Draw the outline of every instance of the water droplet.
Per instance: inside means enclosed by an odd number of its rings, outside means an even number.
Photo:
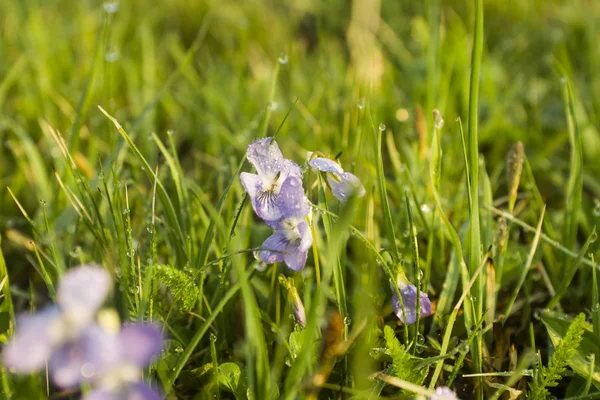
[[[593,212],[594,216],[600,216],[600,199],[596,198],[594,200],[594,205]]]
[[[567,81],[566,76],[565,78],[564,76],[560,78],[560,82],[561,84],[565,84]]]
[[[360,110],[364,109],[366,103],[366,99],[364,97],[360,97],[362,98],[359,98],[357,106]]]
[[[444,120],[439,110],[435,109],[434,108],[433,112],[435,128],[437,129],[441,129],[442,128],[444,124]]]
[[[119,59],[119,55],[118,51],[116,47],[110,46],[107,50],[104,55],[104,58],[107,63],[111,63],[115,62]]]
[[[423,213],[429,213],[431,212],[431,208],[426,204],[422,204],[420,208]]]
[[[127,254],[128,257],[133,257],[135,254],[135,250],[133,249],[129,249],[131,250],[128,250],[126,254]]]
[[[263,262],[260,262],[256,264],[256,270],[260,272],[262,272],[266,270],[267,268],[267,264]]]
[[[282,52],[279,57],[278,60],[279,63],[283,65],[288,64],[288,57],[286,53]]]
[[[119,8],[119,1],[107,1],[109,2],[104,2],[103,6],[104,10],[107,14],[113,14],[117,12]]]
[[[589,239],[589,242],[592,243],[596,241],[598,237],[598,236],[597,232],[594,231],[591,235]]]
[[[541,318],[541,314],[542,314],[540,310],[536,310],[533,315],[536,320],[540,320]]]
[[[170,136],[174,136],[175,132],[173,130],[169,129],[168,131],[167,129],[167,135]]]
[[[46,206],[47,205],[47,201],[43,199],[40,199],[39,201],[42,206]]]
[[[417,344],[421,346],[423,346],[424,345],[426,340],[424,336],[422,334],[418,334],[417,339]]]
[[[269,110],[273,111],[277,110],[278,106],[278,103],[275,101],[270,101],[267,106]]]
[[[152,234],[154,231],[154,225],[150,224],[148,225],[147,225],[146,229],[148,233]]]
[[[597,303],[593,305],[592,310],[594,312],[598,312],[600,309],[600,304]]]
[[[375,358],[383,354],[385,354],[385,349],[383,348],[373,348],[369,350],[369,355],[374,358]]]
[[[345,317],[343,321],[346,326],[349,326],[351,323],[351,318],[349,317]]]
[[[210,335],[210,339],[214,344],[217,340],[217,336],[213,333],[211,333]]]
[[[130,209],[129,208],[125,208],[122,213],[124,215],[126,215],[130,213]]]
[[[79,246],[75,246],[70,252],[70,256],[73,258],[78,258],[79,256],[80,250],[81,250]]]
[[[380,123],[378,128],[380,132],[382,132],[386,130],[386,125],[384,123]]]

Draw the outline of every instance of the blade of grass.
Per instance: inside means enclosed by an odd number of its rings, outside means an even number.
[[[513,291],[505,309],[504,314],[502,321],[503,325],[509,317],[512,307],[525,280],[533,262],[534,257],[541,237],[542,226],[544,218],[545,212],[545,207],[544,207],[540,216],[535,235],[527,260],[521,271],[521,274],[518,282],[513,289]]]
[[[552,309],[557,305],[569,286],[583,260],[587,256],[587,251],[591,243],[598,239],[595,226],[590,235],[584,244],[582,248],[574,262],[568,264],[564,269],[563,276],[557,289],[556,288],[556,293],[549,303],[547,307],[548,309]]]
[[[469,97],[468,144],[470,168],[471,196],[471,202],[469,216],[470,221],[469,230],[469,266],[471,275],[480,263],[481,257],[480,241],[481,237],[480,231],[478,187],[479,179],[478,122],[478,105],[480,78],[483,48],[483,29],[484,17],[482,0],[474,0],[475,6],[475,21],[471,65]],[[473,361],[473,369],[478,373],[482,373],[482,346],[481,337],[477,336],[474,341],[471,350]],[[475,305],[476,319],[480,318],[483,312],[484,292],[484,282],[480,279],[475,282],[474,289],[476,296]],[[483,399],[483,387],[481,379],[478,391],[478,399]]]
[[[390,242],[390,247],[393,255],[398,259],[400,254],[396,241],[393,219],[387,193],[385,175],[382,152],[382,137],[385,129],[377,129],[376,131],[370,112],[369,113],[369,117],[374,133],[376,136],[376,146],[375,150],[377,174],[377,181],[379,194],[382,208],[386,231],[388,237]]]

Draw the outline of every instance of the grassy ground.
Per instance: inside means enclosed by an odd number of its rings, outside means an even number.
[[[409,396],[446,384],[463,399],[520,397],[600,398],[600,314],[594,257],[598,250],[595,229],[600,213],[600,136],[597,129],[600,112],[600,54],[597,50],[600,3],[588,1],[486,1],[483,8],[465,1],[222,1],[121,2],[113,14],[110,3],[26,0],[0,2],[0,282],[0,331],[3,342],[15,332],[14,314],[39,309],[50,302],[56,281],[69,267],[93,262],[105,265],[117,284],[108,305],[116,307],[123,320],[152,320],[162,323],[169,338],[162,358],[148,372],[170,398],[368,398]],[[259,271],[252,253],[272,232],[254,216],[237,175],[252,168],[244,161],[246,147],[254,138],[275,135],[284,155],[304,165],[308,150],[340,157],[343,166],[360,177],[368,194],[343,206],[319,192],[314,172],[304,177],[314,209],[315,247],[303,271],[295,274],[280,263]],[[398,266],[433,299],[435,314],[405,328],[392,313],[388,270]],[[43,398],[47,393],[45,373],[23,378],[1,369],[2,398]],[[293,278],[308,313],[306,329],[295,326],[285,290],[277,280],[280,274]],[[50,389],[53,398],[77,398],[78,394]],[[121,132],[97,105],[121,123]],[[569,321],[584,312],[585,320]]]

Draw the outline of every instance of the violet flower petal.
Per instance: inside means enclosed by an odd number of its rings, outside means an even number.
[[[416,322],[416,311],[417,303],[416,299],[417,295],[417,291],[415,286],[411,284],[407,284],[399,287],[400,294],[401,294],[404,306],[404,310],[406,314],[406,321],[404,320],[404,316],[402,310],[402,305],[398,298],[395,290],[392,290],[393,294],[392,299],[392,304],[394,312],[402,322],[408,325],[412,324]],[[422,291],[420,293],[420,316],[423,317],[431,314],[431,303],[426,293]]]
[[[333,160],[326,158],[321,157],[317,157],[309,161],[309,166],[322,172],[331,173],[342,174],[344,171],[338,163]]]
[[[265,263],[270,264],[283,261],[284,253],[286,250],[289,243],[285,234],[283,231],[277,231],[272,235],[265,240],[261,246],[264,250],[259,251],[258,258]]]
[[[71,322],[80,322],[83,324],[92,319],[96,312],[103,304],[111,286],[111,280],[110,276],[102,267],[95,265],[81,266],[73,268],[66,272],[58,284],[57,293],[57,301],[63,311],[69,316],[79,320]]]
[[[259,175],[246,172],[240,172],[240,178],[242,185],[247,193],[252,198],[256,197],[257,192],[262,189],[262,180]]]
[[[118,365],[120,361],[120,356],[118,344],[118,339],[116,335],[108,333],[98,326],[94,324],[85,329],[78,339],[65,344],[54,352],[50,360],[49,365],[53,382],[58,386],[62,388],[68,388],[77,386],[84,382],[92,381],[102,374]]]
[[[18,373],[30,373],[44,368],[54,349],[56,341],[52,331],[59,321],[61,314],[58,307],[51,307],[32,315],[20,315],[17,319],[16,328],[16,334],[4,347],[2,355],[4,365]]]
[[[156,356],[161,352],[163,345],[163,338],[161,330],[159,326],[152,324],[131,324],[133,325],[124,325],[119,335],[119,340],[121,356],[121,361],[130,365],[134,365],[142,368],[148,365],[152,360]]]
[[[87,394],[82,400],[160,400],[162,395],[155,389],[142,382],[136,382],[131,384],[128,384],[118,389],[113,391],[102,388],[95,389]]]
[[[299,235],[295,240],[288,242],[288,246],[286,248],[286,252],[283,257],[284,261],[289,268],[295,271],[300,271],[304,266],[306,262],[308,250],[312,245],[313,239],[308,223],[306,221],[302,221],[296,225],[294,234]]]
[[[310,213],[310,208],[302,186],[302,180],[298,177],[294,175],[290,175],[283,183],[278,198],[278,204],[282,218],[302,218]]]
[[[366,192],[359,179],[353,174],[346,172],[339,174],[328,174],[327,177],[328,182],[335,197],[340,201],[345,201],[352,194],[356,192],[356,196],[360,197],[364,196]]]
[[[246,155],[250,163],[256,168],[258,175],[265,176],[270,175],[274,176],[278,173],[292,174],[301,175],[302,172],[299,166],[291,161],[284,158],[276,142],[273,141],[272,138],[265,138],[250,144],[248,147]]]

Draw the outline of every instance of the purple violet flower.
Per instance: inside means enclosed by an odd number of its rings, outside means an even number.
[[[129,400],[133,399],[148,400],[158,400],[162,397],[158,391],[142,381],[142,369],[151,363],[152,359],[159,354],[162,348],[163,337],[159,327],[152,324],[132,324],[123,326],[119,333],[102,331],[95,337],[96,349],[88,353],[87,363],[83,368],[87,367],[89,371],[93,371],[93,379],[94,389],[82,399],[84,400]]]
[[[402,300],[402,304],[400,301],[394,288],[392,288],[392,303],[393,311],[400,320],[407,325],[415,323],[417,319],[417,288],[413,285],[407,282],[405,278],[398,276],[398,287]],[[431,303],[426,293],[422,291],[420,293],[420,317],[430,316],[432,312]],[[403,302],[404,308],[404,314],[402,307]]]
[[[456,393],[449,388],[447,387],[440,387],[436,388],[434,393],[430,398],[430,400],[457,400],[457,398]]]
[[[243,186],[251,199],[253,209],[260,218],[266,221],[277,221],[283,217],[282,208],[287,206],[284,184],[289,177],[302,177],[302,172],[299,166],[293,162],[284,158],[276,142],[271,138],[265,138],[252,143],[248,147],[246,155],[250,163],[256,168],[257,174],[242,172],[240,178]]]
[[[327,181],[335,197],[340,201],[345,201],[350,194],[356,192],[357,196],[360,197],[364,196],[366,192],[365,189],[358,178],[353,173],[346,172],[333,160],[321,157],[317,157],[309,161],[309,165],[313,168],[326,174]]]
[[[310,208],[302,186],[302,180],[296,176],[289,176],[281,187],[281,202],[280,213],[282,217],[280,220],[267,222],[276,232],[264,241],[261,247],[266,250],[258,251],[257,258],[268,264],[284,261],[289,268],[295,271],[299,271],[304,267],[307,257],[308,250],[312,245],[313,238],[309,225],[305,218],[310,213]]]
[[[110,289],[110,275],[100,266],[91,265],[72,268],[66,273],[57,286],[57,306],[49,307],[33,315],[20,315],[17,320],[17,334],[6,345],[3,351],[3,364],[17,373],[29,373],[42,369],[48,363],[51,369],[53,381],[59,386],[64,387],[74,386],[85,378],[80,373],[75,376],[64,372],[63,368],[68,364],[77,362],[87,344],[86,338],[90,330],[95,329],[94,318]]]

